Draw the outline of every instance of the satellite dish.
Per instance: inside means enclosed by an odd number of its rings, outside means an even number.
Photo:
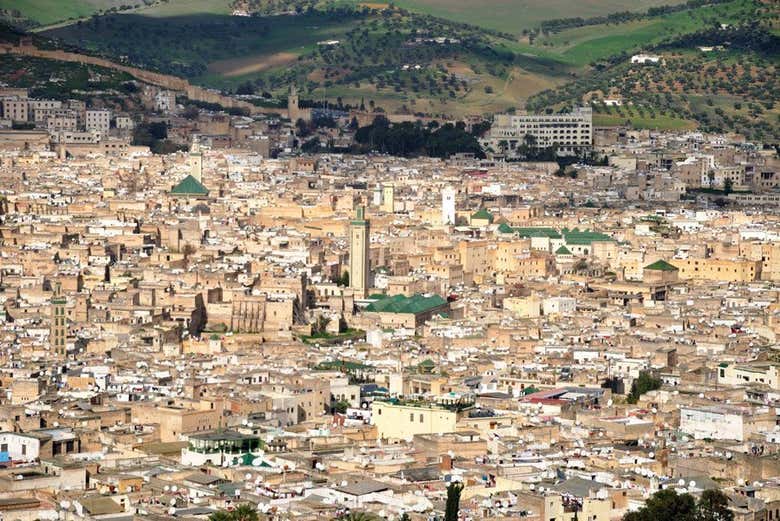
[[[252,477],[252,474],[248,473],[246,475],[245,473],[245,478],[248,482],[249,479],[250,481]]]
[[[696,482],[692,480],[692,481],[689,482],[689,489],[694,489],[696,486]]]
[[[678,485],[682,487],[683,486],[685,485],[685,481],[684,479],[680,479],[679,481],[678,479]]]

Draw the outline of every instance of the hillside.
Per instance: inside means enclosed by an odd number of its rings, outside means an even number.
[[[485,0],[478,2],[467,0],[400,0],[391,3],[397,6],[421,14],[427,14],[451,21],[471,24],[485,28],[513,34],[536,27],[543,21],[563,17],[587,17],[600,16],[619,11],[638,11],[656,6],[682,3],[683,0],[646,0],[640,3],[630,3],[623,0],[583,0],[576,2],[565,0]],[[182,16],[207,13],[216,14],[228,14],[235,8],[266,13],[289,9],[290,3],[304,11],[309,5],[321,7],[327,3],[320,0],[275,1],[271,0],[37,0],[0,0],[0,11],[6,11],[6,17],[15,19],[18,23],[30,27],[38,25],[50,25],[117,11],[138,13],[147,16]],[[344,0],[339,3],[355,6],[363,5],[386,6],[388,2],[362,2],[358,0]]]
[[[657,46],[653,49],[662,60],[657,64],[634,64],[626,57],[603,64],[591,74],[559,88],[540,92],[526,103],[530,110],[539,111],[547,109],[560,110],[578,102],[594,102],[597,124],[611,125],[629,122],[637,127],[666,129],[689,128],[697,125],[705,130],[721,132],[734,130],[752,138],[776,143],[780,137],[780,118],[778,68],[780,64],[780,37],[757,22],[725,28],[713,28],[686,35]],[[605,106],[603,99],[620,100],[622,106]]]
[[[385,4],[310,0],[147,0],[148,4],[90,18],[38,33],[58,46],[71,46],[147,69],[185,77],[193,83],[230,92],[257,95],[255,103],[265,106],[283,104],[290,83],[297,84],[305,99],[371,107],[441,117],[491,113],[527,107],[532,110],[560,110],[592,98],[619,96],[625,102],[622,108],[597,107],[597,124],[631,124],[654,128],[736,128],[755,137],[777,135],[775,57],[751,48],[734,48],[704,56],[687,37],[698,38],[716,26],[739,27],[757,19],[764,34],[776,33],[777,13],[760,0],[689,0],[684,4],[658,1],[640,11],[623,11],[586,17],[577,14],[588,5],[593,9],[598,2],[581,2],[564,17],[550,5],[558,16],[509,34],[476,18],[464,23],[420,13],[427,4],[453,9],[460,3],[420,0],[408,9]],[[643,50],[664,53],[664,67],[632,68],[628,56]],[[699,70],[711,70],[723,79],[738,73],[740,89],[697,74]],[[253,16],[230,16],[234,9]]]
[[[255,16],[247,17],[211,13],[177,14],[184,5],[172,0],[133,12],[112,13],[42,33],[72,45],[158,71],[180,75],[202,85],[282,99],[290,82],[298,84],[306,97],[355,104],[365,101],[389,110],[460,116],[467,114],[495,112],[520,107],[534,94],[565,85],[574,79],[591,76],[594,62],[702,29],[714,23],[737,23],[760,14],[760,3],[749,0],[716,1],[713,5],[693,0],[684,6],[676,5],[650,9],[646,12],[548,21],[520,37],[397,8],[391,9],[375,4],[358,7],[347,4],[291,2],[232,3],[231,8],[251,10]]]

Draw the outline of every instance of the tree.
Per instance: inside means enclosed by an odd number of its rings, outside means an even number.
[[[255,508],[254,508],[248,504],[240,504],[236,509],[232,511],[231,516],[231,521],[258,521],[258,514]]]
[[[215,512],[208,517],[209,521],[233,521],[232,513],[224,510],[219,511]]]
[[[696,519],[698,521],[733,521],[734,517],[733,512],[728,509],[728,497],[719,490],[705,490],[698,501]]]
[[[630,392],[627,399],[628,403],[634,404],[638,402],[639,397],[643,394],[649,391],[658,389],[661,387],[662,383],[660,379],[653,376],[649,373],[645,371],[641,371],[639,376],[632,384]]]
[[[462,482],[452,482],[447,488],[447,495],[445,515],[445,521],[457,521],[458,517],[460,496],[464,486]]]
[[[676,491],[672,489],[665,489],[658,492],[648,499],[644,507],[635,512],[630,512],[623,517],[623,521],[649,521],[664,520],[687,521],[697,521],[695,499],[689,493],[678,495]]]
[[[644,507],[635,512],[628,513],[623,517],[623,521],[654,521],[659,519],[681,521],[733,521],[735,515],[728,508],[728,497],[718,490],[705,490],[698,502],[689,494],[677,494],[673,489],[665,489],[658,492],[648,499]]]
[[[214,513],[209,516],[209,521],[258,521],[259,517],[255,508],[249,504],[245,503],[240,505],[232,511],[221,510]]]
[[[327,331],[327,327],[331,320],[327,317],[323,315],[319,315],[312,329],[312,334],[325,334]]]
[[[341,277],[335,279],[335,281],[338,286],[342,286],[347,287],[349,286],[350,282],[349,272],[345,270],[342,274]]]
[[[186,265],[189,266],[190,258],[197,251],[194,245],[190,244],[191,243],[186,243],[182,250],[183,257]]]
[[[380,521],[379,517],[373,514],[365,512],[351,512],[345,516],[336,518],[340,521]]]
[[[733,192],[733,180],[729,177],[727,177],[724,181],[724,186],[723,190],[725,195],[727,195]]]

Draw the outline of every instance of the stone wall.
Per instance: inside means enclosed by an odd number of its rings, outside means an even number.
[[[246,108],[251,113],[274,113],[286,115],[286,109],[259,107],[247,102],[240,100],[191,84],[185,79],[116,63],[104,58],[59,50],[50,50],[40,49],[32,45],[21,45],[1,44],[0,49],[0,54],[15,54],[62,61],[98,66],[127,73],[138,80],[147,83],[180,93],[192,100],[210,103],[216,103],[228,108]]]

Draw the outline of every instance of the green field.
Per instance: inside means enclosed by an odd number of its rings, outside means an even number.
[[[580,66],[624,52],[640,49],[679,34],[694,32],[711,26],[714,22],[730,24],[752,18],[752,3],[748,0],[735,0],[721,5],[703,7],[686,11],[682,11],[646,19],[614,24],[591,25],[564,30],[537,39],[533,45],[524,45],[525,51],[558,59],[572,65]]]
[[[129,5],[142,4],[142,0],[10,0],[0,0],[0,10],[19,10],[24,17],[32,20],[42,25],[52,24],[70,19],[76,19],[89,16],[99,11],[115,8],[119,8],[122,4]]]
[[[471,24],[512,34],[520,34],[523,29],[530,29],[537,26],[544,20],[559,18],[581,17],[585,18],[613,13],[619,11],[643,11],[655,6],[682,3],[681,0],[644,0],[640,2],[627,2],[621,0],[499,0],[400,0],[393,2],[396,6],[454,21]]]
[[[221,15],[230,14],[231,10],[230,5],[230,0],[169,0],[166,2],[159,2],[151,6],[137,10],[136,12],[145,16],[160,17],[166,17],[181,16],[195,14],[217,14]]]
[[[696,122],[684,119],[661,115],[656,115],[655,117],[626,114],[626,115],[594,113],[593,120],[594,126],[620,126],[628,124],[634,128],[640,129],[663,130],[688,130],[696,128]]]
[[[681,3],[682,0],[645,0],[639,3],[628,3],[623,0],[581,0],[573,2],[569,0],[484,0],[477,2],[470,0],[398,0],[395,5],[416,12],[513,34],[520,34],[522,30],[535,27],[545,20],[559,18],[600,16],[619,11],[642,11],[655,6]],[[156,1],[152,7],[143,7],[143,0],[0,0],[0,9],[17,9],[26,17],[42,25],[51,25],[68,20],[88,17],[99,12],[123,6],[131,6],[130,12],[139,12],[151,16],[177,16],[207,13],[229,15],[231,0],[178,0]],[[364,3],[356,0],[347,0],[347,3],[357,4]]]

